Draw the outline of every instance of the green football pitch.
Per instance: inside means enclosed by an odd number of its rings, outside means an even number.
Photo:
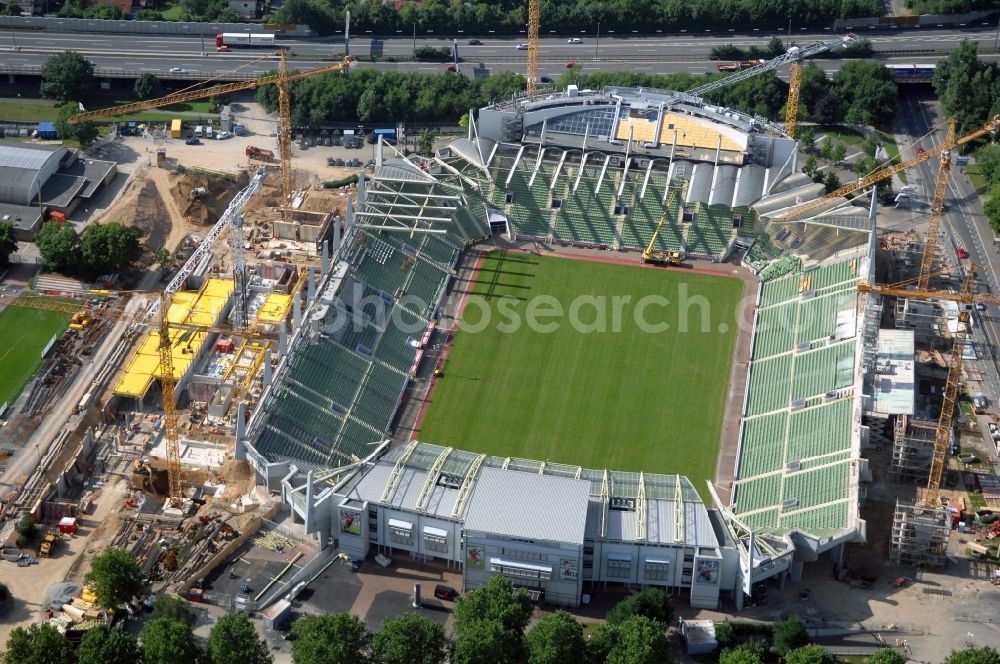
[[[41,352],[49,342],[53,335],[61,335],[68,323],[70,316],[54,312],[15,306],[7,306],[0,314],[0,405],[6,402],[12,404],[20,394],[24,386],[42,362]]]
[[[417,434],[420,440],[491,454],[609,469],[687,475],[704,495],[704,481],[713,479],[732,360],[742,282],[736,278],[518,253],[495,252],[485,255],[445,365]]]

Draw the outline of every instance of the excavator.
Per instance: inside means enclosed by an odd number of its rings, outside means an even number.
[[[642,262],[649,264],[674,267],[683,267],[683,261],[686,255],[681,251],[661,250],[655,248],[657,240],[663,226],[667,219],[668,212],[676,199],[677,194],[676,190],[670,192],[669,196],[665,204],[664,211],[648,244],[642,255]]]

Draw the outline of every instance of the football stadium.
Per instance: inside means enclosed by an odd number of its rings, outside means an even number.
[[[859,491],[868,469],[861,455],[864,368],[871,363],[879,312],[855,286],[873,277],[875,205],[832,198],[803,221],[784,221],[782,212],[823,195],[823,186],[798,172],[796,143],[768,121],[673,91],[636,89],[579,90],[572,86],[563,92],[521,97],[479,109],[469,131],[429,160],[410,158],[380,143],[373,177],[363,177],[314,290],[296,318],[282,357],[252,418],[237,430],[237,453],[284,502],[317,548],[334,547],[352,557],[404,556],[460,570],[467,590],[501,574],[545,602],[577,608],[583,595],[611,587],[659,586],[699,607],[716,609],[724,600],[740,608],[756,583],[774,577],[798,579],[809,561],[841,559],[846,543],[865,541],[865,522],[859,518]]]

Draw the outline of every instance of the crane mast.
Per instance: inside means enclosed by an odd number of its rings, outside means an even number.
[[[800,94],[800,90],[803,73],[803,66],[800,61],[792,62],[790,74],[789,94],[786,104],[785,132],[789,137],[794,139],[796,134],[796,129],[797,113]]]
[[[285,53],[283,49],[280,53],[280,63],[278,80],[279,100],[279,121],[278,126],[279,152],[281,167],[282,189],[282,203],[280,209],[282,221],[289,222],[291,217],[290,205],[293,192],[293,182],[291,160],[292,155],[291,138],[291,121],[289,77]]]
[[[160,364],[160,377],[162,396],[164,407],[164,435],[167,458],[167,464],[169,491],[168,495],[171,507],[180,508],[182,503],[181,471],[178,429],[178,421],[175,398],[175,379],[173,370],[172,351],[168,318],[169,301],[165,295],[161,295],[158,327],[159,341],[158,347]]]
[[[921,261],[918,283],[918,289],[923,290],[927,289],[936,254],[943,211],[944,199],[946,194],[951,164],[951,150],[945,150],[941,155],[939,167],[936,179],[935,187]],[[950,144],[954,143],[956,136],[956,123],[955,118],[950,118],[945,143]]]
[[[527,67],[527,91],[530,95],[535,92],[537,88],[538,70],[538,37],[540,25],[540,0],[529,0],[528,5],[528,44]]]

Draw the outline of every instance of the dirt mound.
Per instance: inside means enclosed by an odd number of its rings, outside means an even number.
[[[215,223],[224,212],[235,194],[249,183],[249,178],[246,172],[241,172],[235,180],[199,173],[195,174],[189,173],[177,177],[170,190],[173,200],[183,216],[192,223],[198,225],[209,225]],[[196,190],[204,190],[204,194],[192,194]]]
[[[163,247],[170,228],[170,216],[154,182],[146,179],[134,179],[121,197],[119,204],[110,209],[104,217],[104,221],[116,221],[135,228],[140,232],[140,239],[150,251],[154,252]]]

